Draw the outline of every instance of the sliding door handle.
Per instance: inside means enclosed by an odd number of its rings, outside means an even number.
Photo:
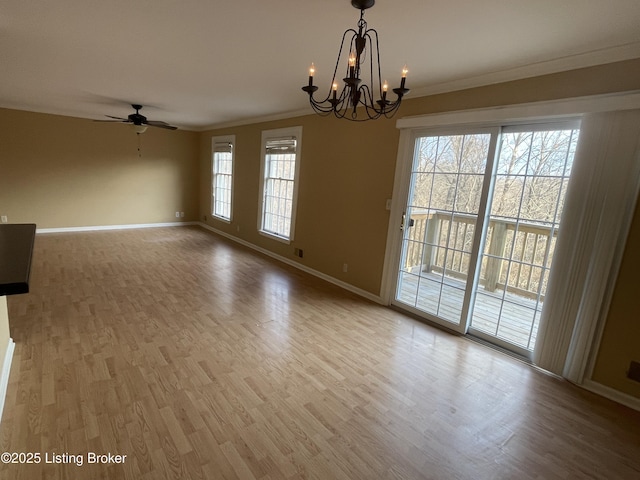
[[[410,218],[408,224],[406,222],[406,212],[403,212],[402,216],[401,225],[400,227],[401,231],[404,230],[405,226],[405,224],[408,228],[413,227],[415,222],[413,218]]]

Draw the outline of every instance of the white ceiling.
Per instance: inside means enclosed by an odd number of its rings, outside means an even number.
[[[307,96],[300,89],[307,81],[309,63],[316,63],[316,83],[328,86],[343,31],[356,25],[359,13],[347,0],[15,0],[0,0],[0,107],[97,119],[107,115],[124,116],[132,112],[129,103],[142,103],[148,119],[165,121],[191,130],[252,119],[309,112]],[[383,75],[394,88],[404,63],[410,68],[407,83],[413,96],[640,57],[640,0],[380,0],[364,14],[369,26],[379,31]]]

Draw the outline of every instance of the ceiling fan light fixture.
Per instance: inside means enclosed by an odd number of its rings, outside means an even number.
[[[316,68],[313,62],[309,71],[308,84],[301,89],[308,94],[311,107],[318,114],[323,116],[332,114],[338,118],[345,118],[352,121],[361,121],[372,120],[382,117],[391,118],[397,111],[403,98],[409,91],[405,84],[408,71],[406,65],[403,67],[399,87],[391,90],[397,97],[393,100],[387,99],[388,83],[382,83],[378,36],[376,29],[368,28],[364,18],[364,12],[375,4],[375,0],[351,0],[352,6],[360,11],[360,17],[356,29],[349,29],[344,32],[328,94],[322,101],[313,97],[318,88],[313,82]],[[340,79],[338,72],[343,56],[343,52],[347,52],[347,60],[344,78]],[[366,114],[358,117],[358,110]]]
[[[110,120],[94,120],[98,122],[118,122],[132,125],[132,127],[136,134],[140,134],[145,132],[148,126],[171,130],[176,130],[177,127],[167,124],[166,122],[154,120],[149,120],[144,115],[140,114],[140,110],[143,108],[142,105],[136,104],[132,104],[132,109],[133,107],[136,113],[129,114],[126,118],[106,115]]]

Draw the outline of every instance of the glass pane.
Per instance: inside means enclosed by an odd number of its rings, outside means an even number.
[[[226,219],[230,219],[231,206],[232,164],[232,153],[223,151],[215,151],[213,159],[212,184],[213,208],[212,214]]]
[[[476,290],[471,327],[524,349],[533,350],[539,317],[542,306],[565,194],[578,136],[577,129],[503,133],[490,209],[491,214],[480,265],[480,280]]]
[[[522,348],[527,348],[529,344],[531,329],[534,320],[535,312],[535,308],[528,308],[520,303],[514,303],[505,301],[502,306],[498,329],[496,336],[502,340],[509,342]]]
[[[419,281],[419,294],[417,297],[415,306],[422,310],[435,316],[437,316],[439,312],[439,307],[441,296],[441,283],[432,279],[420,278]]]
[[[460,174],[458,177],[457,192],[455,204],[455,211],[462,213],[475,213],[478,211],[483,181],[484,180],[482,175],[478,175]]]
[[[490,134],[473,134],[469,135],[435,136],[417,138],[416,143],[402,247],[402,257],[396,299],[444,321],[459,324],[461,314],[482,186],[484,172],[491,138]]]
[[[419,276],[404,272],[400,272],[396,294],[396,298],[406,304],[414,306],[418,297]]]
[[[491,205],[491,217],[500,217],[517,218],[523,191],[524,180],[524,176],[506,175],[497,175],[495,179],[494,190],[494,200]]]
[[[435,160],[437,153],[438,137],[425,137],[417,139],[416,144],[414,167],[414,172],[434,172]]]
[[[460,318],[464,299],[464,289],[448,285],[443,283],[440,297],[440,301],[439,305],[438,316],[444,318]]]
[[[501,300],[497,297],[481,291],[477,293],[473,313],[473,327],[475,329],[492,336],[496,335],[498,330],[500,315]]]
[[[418,209],[421,204],[423,206],[429,203],[433,185],[433,174],[417,173],[413,174],[414,183],[409,202],[409,206],[416,206]]]
[[[457,186],[458,174],[435,174],[432,189],[430,193],[429,207],[437,210],[448,211],[453,211],[457,190]]]

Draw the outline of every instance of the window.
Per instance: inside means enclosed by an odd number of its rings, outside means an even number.
[[[235,140],[235,136],[227,136],[223,137],[213,137],[212,142],[212,199],[211,214],[215,217],[230,222],[232,214],[233,163],[233,152]]]
[[[262,135],[262,156],[261,175],[262,179],[260,201],[261,201],[259,231],[265,234],[287,242],[293,239],[296,206],[298,171],[299,173],[299,159],[301,144],[302,126],[283,129],[264,131]]]
[[[560,219],[579,136],[579,122],[567,120],[561,123],[509,126],[490,128],[473,127],[467,130],[416,131],[405,212],[408,219],[402,232],[402,248],[394,303],[435,322],[482,339],[528,357],[534,349],[560,224]]]

